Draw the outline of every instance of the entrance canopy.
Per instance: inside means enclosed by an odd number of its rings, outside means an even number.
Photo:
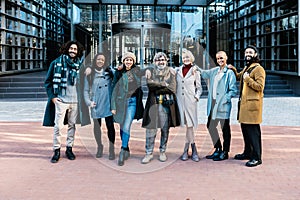
[[[159,6],[207,6],[207,3],[210,1],[208,0],[73,0],[71,1],[75,4],[101,4],[106,5],[104,4],[115,5],[140,5]]]

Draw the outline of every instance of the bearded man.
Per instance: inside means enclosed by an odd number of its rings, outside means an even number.
[[[262,164],[262,148],[261,133],[260,124],[262,121],[262,114],[263,100],[266,74],[264,69],[259,63],[260,61],[257,48],[252,45],[248,45],[245,50],[244,53],[246,65],[243,70],[238,74],[234,68],[233,69],[236,73],[237,80],[241,81],[240,82],[240,93],[238,107],[238,120],[240,123],[244,141],[244,150],[242,154],[235,155],[234,159],[241,160],[249,160],[245,165],[249,167],[253,167]]]

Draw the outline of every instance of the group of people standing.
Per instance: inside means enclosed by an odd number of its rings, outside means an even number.
[[[76,128],[74,124],[79,123],[83,126],[91,123],[90,119],[92,117],[94,134],[97,145],[96,157],[100,158],[103,154],[103,149],[101,123],[103,117],[105,119],[109,141],[109,160],[115,160],[115,142],[116,132],[113,124],[118,122],[120,129],[121,147],[117,163],[121,167],[130,156],[129,144],[131,125],[134,119],[142,119],[142,126],[145,130],[145,156],[141,159],[141,164],[148,164],[153,158],[155,139],[159,129],[161,133],[158,160],[162,162],[168,161],[166,153],[170,127],[186,126],[186,133],[184,149],[180,159],[185,161],[190,158],[197,163],[200,159],[195,142],[195,131],[198,125],[198,102],[202,93],[201,78],[208,79],[207,128],[212,140],[215,150],[212,154],[205,157],[217,161],[228,159],[229,155],[231,138],[230,121],[230,114],[232,106],[231,99],[237,95],[236,79],[240,81],[239,110],[238,119],[241,125],[245,146],[243,153],[235,155],[235,159],[241,160],[249,159],[245,166],[256,166],[262,163],[261,158],[262,150],[260,124],[262,120],[262,108],[263,92],[265,81],[265,72],[259,63],[258,53],[256,47],[249,45],[245,50],[245,56],[246,66],[239,74],[233,66],[227,64],[227,54],[223,51],[217,52],[216,57],[218,66],[207,71],[194,64],[195,57],[189,50],[183,49],[181,56],[183,65],[176,68],[168,67],[168,56],[162,52],[156,53],[153,60],[154,65],[145,69],[140,69],[136,64],[136,57],[134,53],[125,52],[122,57],[122,65],[114,69],[108,64],[105,54],[101,53],[96,54],[90,67],[83,67],[81,58],[83,51],[82,45],[76,41],[69,41],[61,47],[61,55],[51,63],[45,82],[45,85],[49,99],[46,107],[43,126],[54,126],[52,163],[58,162],[60,158],[61,140],[61,133],[64,123],[68,125],[66,148],[66,157],[71,160],[76,159],[72,150]],[[143,95],[141,80],[145,76],[148,89],[148,96],[144,107],[142,99]],[[217,127],[220,122],[223,135],[223,146],[219,135]],[[193,152],[189,155],[189,146]]]

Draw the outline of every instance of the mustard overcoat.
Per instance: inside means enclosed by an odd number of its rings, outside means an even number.
[[[249,68],[245,67],[241,72],[236,74],[237,78],[240,82],[240,91],[242,87],[240,102],[240,105],[238,119],[239,123],[252,124],[260,124],[262,121],[262,116],[263,100],[266,74],[264,68],[258,63],[252,63]],[[245,71],[250,72],[249,77],[243,80],[243,75]]]

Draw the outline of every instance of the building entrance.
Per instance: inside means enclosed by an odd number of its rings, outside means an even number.
[[[160,51],[164,52],[168,55],[170,52],[170,41],[171,25],[167,24],[160,23],[144,22],[135,22],[133,23],[118,23],[112,24],[112,41],[111,45],[112,62],[115,62],[116,65],[120,64],[121,60],[122,54],[128,51],[133,52],[136,56],[137,60],[136,64],[143,68],[147,67],[153,60],[154,54]]]

